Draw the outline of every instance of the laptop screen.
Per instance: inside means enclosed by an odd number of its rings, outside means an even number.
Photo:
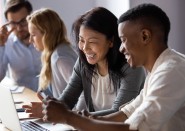
[[[3,124],[9,129],[15,131],[21,131],[21,128],[19,120],[15,106],[11,92],[8,88],[2,87],[0,87],[0,118]]]
[[[13,131],[22,131],[21,127],[21,123],[20,123],[19,119],[14,102],[11,92],[9,88],[3,87],[0,86],[0,118],[2,122],[7,128]],[[51,123],[43,123],[43,122],[39,120],[35,120],[34,122],[41,126],[45,128],[53,131],[54,130],[75,130],[74,128],[68,125],[62,124],[58,124],[54,125]]]

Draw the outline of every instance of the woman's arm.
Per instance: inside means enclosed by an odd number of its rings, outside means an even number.
[[[53,85],[52,83],[53,87],[51,87],[56,89],[53,89],[53,94],[55,98],[59,97],[60,93],[61,95],[63,91],[66,87],[67,85],[67,83],[69,83],[71,75],[72,75],[74,65],[76,60],[72,58],[69,57],[71,56],[60,56],[57,60],[53,67],[52,71],[54,76],[53,77]]]
[[[72,75],[69,82],[67,86],[64,90],[63,92],[58,99],[61,101],[62,101],[71,109],[73,109],[78,100],[78,99],[80,95],[83,90],[82,80],[81,75],[81,71],[79,59],[78,59],[75,64],[72,74]]]

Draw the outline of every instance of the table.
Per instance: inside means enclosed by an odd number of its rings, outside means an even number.
[[[14,101],[17,102],[21,102],[22,101],[26,104],[32,102],[40,102],[40,99],[37,97],[36,92],[33,91],[28,88],[25,88],[23,92],[21,93],[13,94]]]

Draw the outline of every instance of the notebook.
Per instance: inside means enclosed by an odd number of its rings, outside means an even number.
[[[20,123],[19,119],[14,102],[10,89],[4,87],[0,87],[0,117],[2,124],[4,124],[6,128],[7,128],[13,131],[22,131],[22,120]],[[42,127],[44,127],[47,131],[47,129],[50,130],[60,131],[71,130],[75,130],[70,126],[62,124],[59,124],[55,125],[55,126],[50,123],[44,123],[38,120],[37,122],[37,120],[33,122],[37,124]],[[28,121],[24,121],[24,126],[28,124],[30,123]],[[33,124],[32,122],[31,124]]]

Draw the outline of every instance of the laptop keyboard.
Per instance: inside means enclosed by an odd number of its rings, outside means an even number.
[[[32,121],[23,121],[25,122],[21,123],[22,131],[49,131],[49,130],[43,127]]]

